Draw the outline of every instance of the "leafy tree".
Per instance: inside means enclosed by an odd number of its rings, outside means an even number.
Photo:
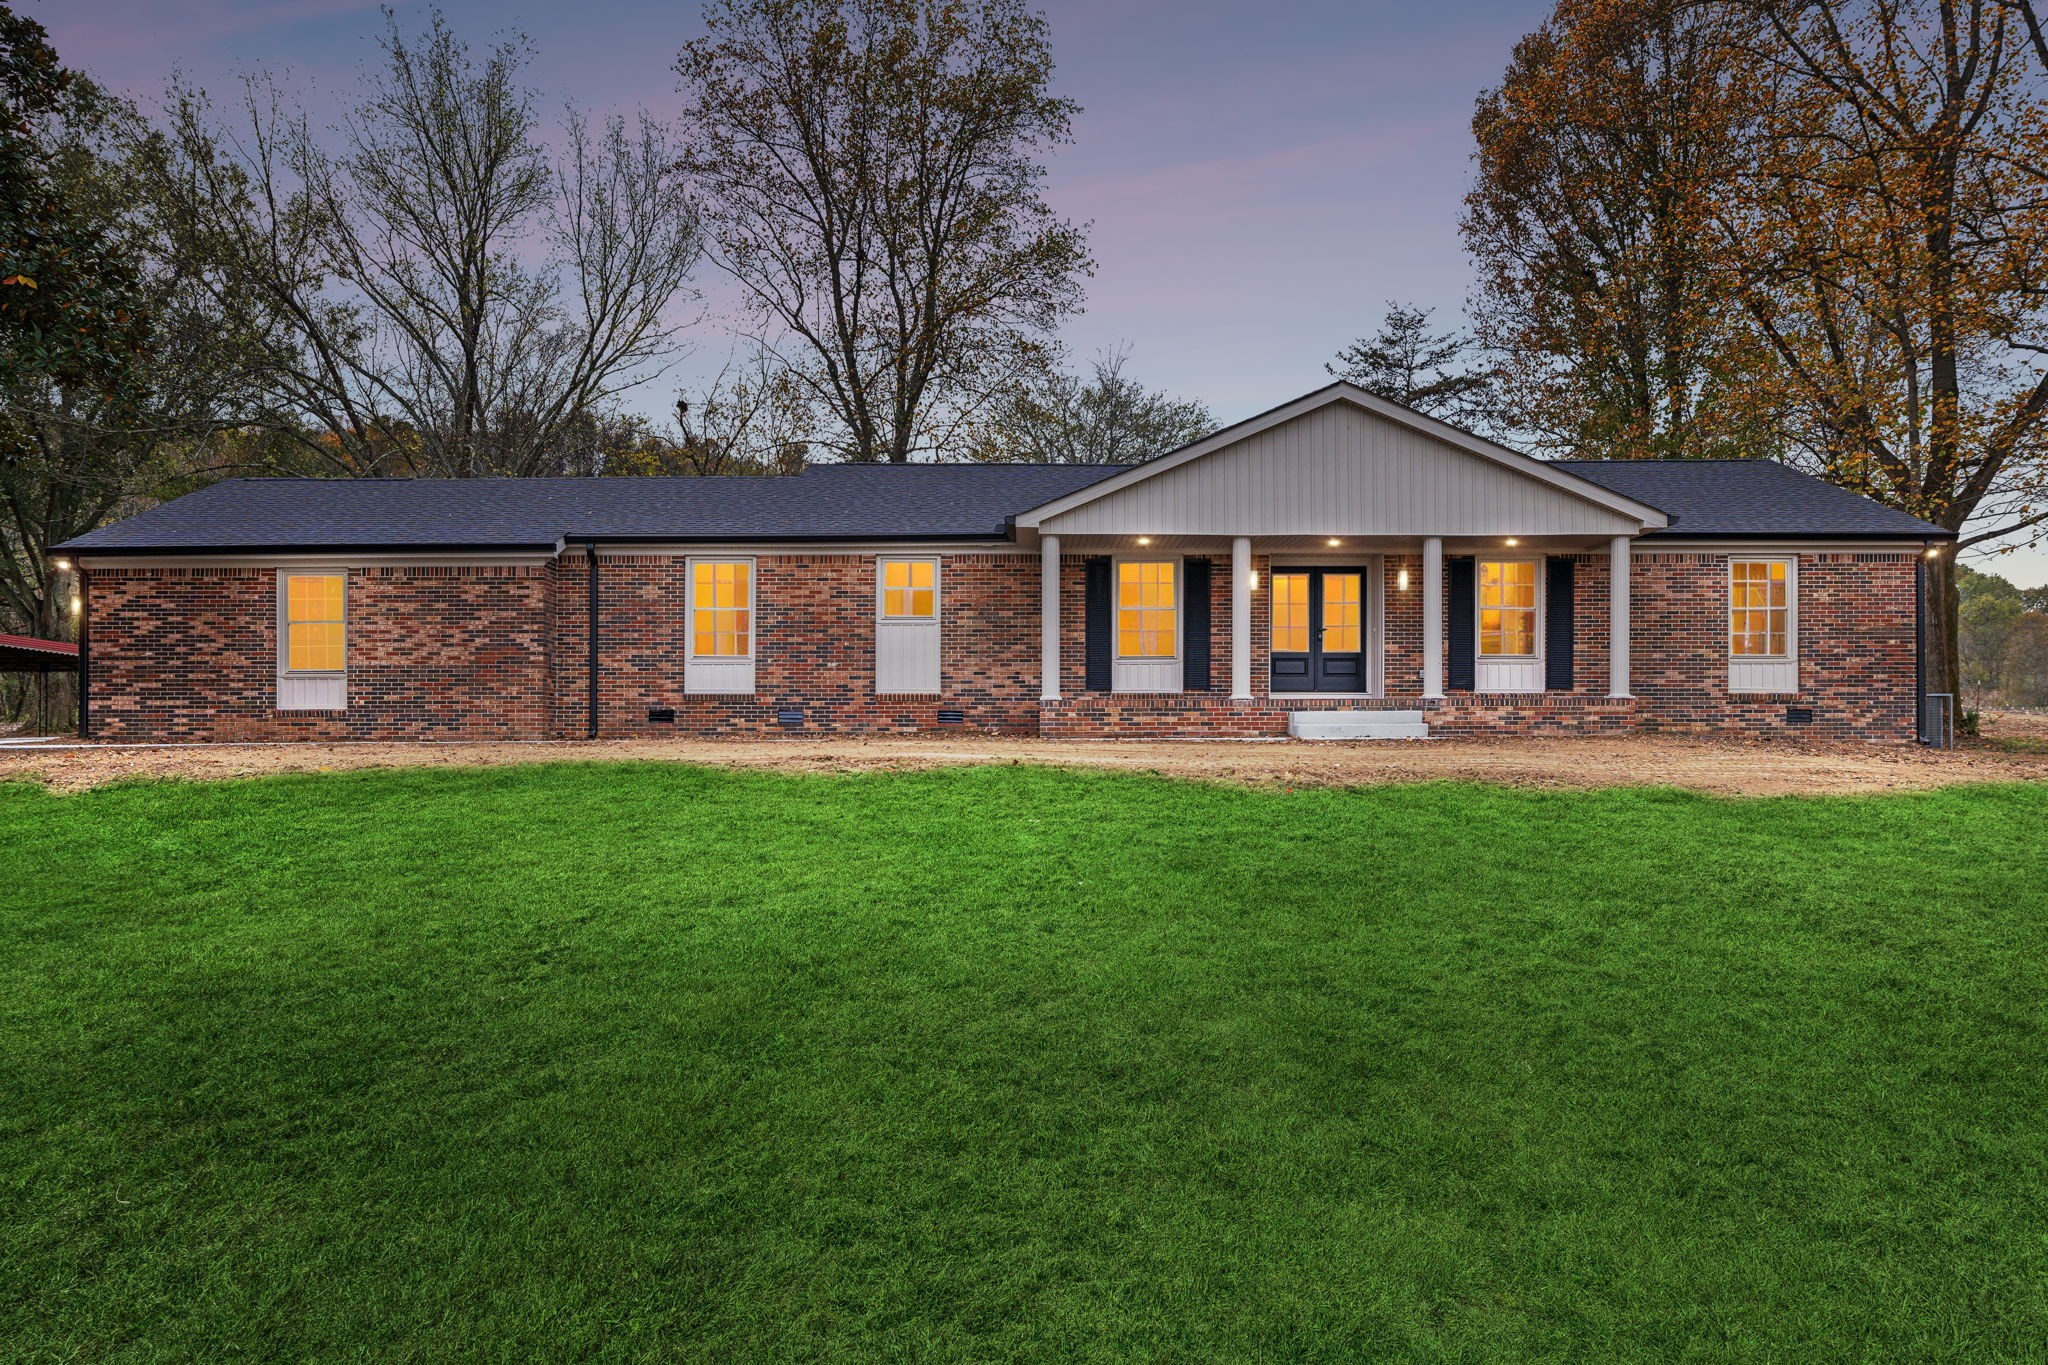
[[[2048,703],[2048,599],[2048,592],[2021,590],[2000,576],[1974,571],[1966,566],[1958,566],[1959,616],[1963,687],[1972,709],[1980,710],[1989,705],[2040,706]]]
[[[1080,229],[1057,218],[1040,197],[1044,153],[1067,140],[1076,105],[1049,93],[1051,62],[1044,19],[1019,0],[708,0],[705,37],[685,45],[677,62],[689,135],[683,157],[715,246],[714,260],[739,284],[750,342],[795,382],[826,448],[851,461],[896,461],[956,448],[989,403],[1047,358],[1056,322],[1080,305],[1079,277],[1091,268]]]
[[[1390,301],[1376,335],[1355,341],[1325,367],[1329,373],[1381,397],[1426,414],[1461,425],[1476,426],[1488,421],[1494,377],[1489,368],[1472,366],[1478,347],[1474,338],[1459,332],[1433,332],[1430,323],[1433,310]]]
[[[1709,251],[1715,196],[1730,172],[1750,117],[1740,45],[1754,22],[1737,7],[1678,0],[1560,0],[1546,23],[1518,43],[1500,86],[1481,95],[1473,120],[1478,169],[1460,228],[1480,274],[1473,315],[1483,341],[1500,356],[1501,421],[1536,447],[1583,458],[1694,457],[1769,454],[1768,422],[1723,400],[1747,384],[1747,345],[1738,311]]]
[[[674,342],[670,313],[700,255],[698,229],[667,131],[647,117],[595,127],[572,113],[553,158],[541,144],[535,93],[520,82],[531,44],[514,36],[475,61],[437,13],[423,39],[410,39],[388,15],[381,68],[368,73],[353,112],[326,138],[266,80],[245,88],[237,129],[221,127],[203,93],[176,91],[171,125],[176,151],[163,187],[179,242],[208,269],[217,300],[260,345],[263,418],[325,472],[344,474],[522,475],[595,471],[593,435],[614,419],[617,396],[651,376]]]
[[[2012,6],[1939,0],[1806,0],[1796,5],[1753,1],[1757,26],[1745,51],[1756,127],[1717,201],[1715,220],[1748,327],[1769,368],[1728,405],[1770,418],[1789,457],[1836,482],[1960,532],[1964,548],[2043,524],[2043,484],[2048,464],[2048,278],[2048,111],[2042,99],[2048,50],[2032,50]],[[1929,562],[1930,687],[1953,692],[1960,678],[1956,562],[1946,555]]]
[[[71,198],[56,172],[52,139],[62,111],[91,97],[78,89],[79,77],[62,67],[43,27],[0,3],[0,374],[38,374],[56,383],[115,386],[140,346],[142,324],[132,268],[105,233]]]
[[[1087,377],[1053,371],[1018,386],[998,403],[969,448],[970,459],[1079,464],[1133,463],[1148,459],[1201,438],[1215,427],[1205,404],[1150,390],[1125,372],[1129,350],[1120,348],[1095,357]]]
[[[136,347],[88,380],[69,370],[17,365],[0,369],[0,545],[0,613],[38,633],[68,635],[67,589],[52,579],[50,547],[90,529],[155,493],[188,485],[229,453],[214,439],[243,421],[250,405],[245,343],[198,282],[196,263],[177,252],[165,238],[149,192],[165,148],[135,109],[80,78],[72,81],[48,127],[44,175],[76,228],[122,264],[123,294]]]

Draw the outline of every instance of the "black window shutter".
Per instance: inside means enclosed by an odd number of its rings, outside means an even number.
[[[1112,682],[1111,563],[1109,557],[1089,557],[1084,559],[1084,640],[1085,690],[1093,692],[1109,692]]]
[[[1550,557],[1546,562],[1547,576],[1545,610],[1546,660],[1545,685],[1548,690],[1569,691],[1574,687],[1575,615],[1574,607],[1575,561],[1569,557]]]
[[[1212,561],[1206,558],[1190,558],[1183,562],[1183,631],[1184,691],[1207,691],[1211,689],[1211,589]]]
[[[1476,685],[1476,561],[1471,555],[1447,558],[1449,597],[1447,689],[1458,691],[1473,691]]]

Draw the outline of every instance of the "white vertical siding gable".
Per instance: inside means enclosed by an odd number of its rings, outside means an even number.
[[[1273,535],[1617,535],[1638,531],[1639,520],[1344,401],[1324,405],[1045,519],[1040,528],[1049,534]]]

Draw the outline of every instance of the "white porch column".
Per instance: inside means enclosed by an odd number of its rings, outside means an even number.
[[[1423,697],[1441,699],[1444,695],[1444,568],[1443,543],[1441,537],[1428,537],[1423,543]]]
[[[1061,697],[1060,674],[1060,544],[1058,536],[1042,535],[1041,540],[1041,649],[1042,653],[1041,696],[1043,700],[1057,700]]]
[[[1247,700],[1252,698],[1251,641],[1251,585],[1252,563],[1251,542],[1248,537],[1235,537],[1232,543],[1231,634],[1232,660],[1232,699]]]
[[[1630,596],[1631,538],[1623,536],[1613,538],[1610,545],[1610,697],[1630,698]]]

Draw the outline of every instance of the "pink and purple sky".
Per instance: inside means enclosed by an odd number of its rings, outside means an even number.
[[[1372,327],[1391,298],[1435,307],[1454,321],[1472,279],[1455,227],[1471,169],[1468,119],[1476,93],[1499,78],[1514,42],[1549,10],[1547,0],[1460,0],[1452,5],[1390,0],[1042,0],[1051,24],[1059,91],[1083,105],[1073,143],[1053,161],[1047,195],[1059,213],[1089,223],[1098,271],[1064,337],[1078,356],[1128,343],[1133,373],[1149,384],[1205,400],[1220,421],[1238,420],[1328,381],[1322,366],[1343,344]],[[285,71],[314,109],[345,94],[382,26],[375,0],[19,0],[19,8],[45,23],[65,61],[147,103],[174,71],[222,95],[245,70]],[[446,0],[438,7],[474,47],[506,28],[526,32],[539,46],[531,80],[551,97],[598,111],[672,107],[676,48],[701,30],[693,0]],[[728,348],[715,323],[707,323],[680,374],[717,370]],[[2025,583],[2048,582],[2048,552],[2036,550],[1987,566]],[[422,26],[430,5],[396,3],[402,25]],[[672,383],[656,381],[643,406],[665,411]]]

